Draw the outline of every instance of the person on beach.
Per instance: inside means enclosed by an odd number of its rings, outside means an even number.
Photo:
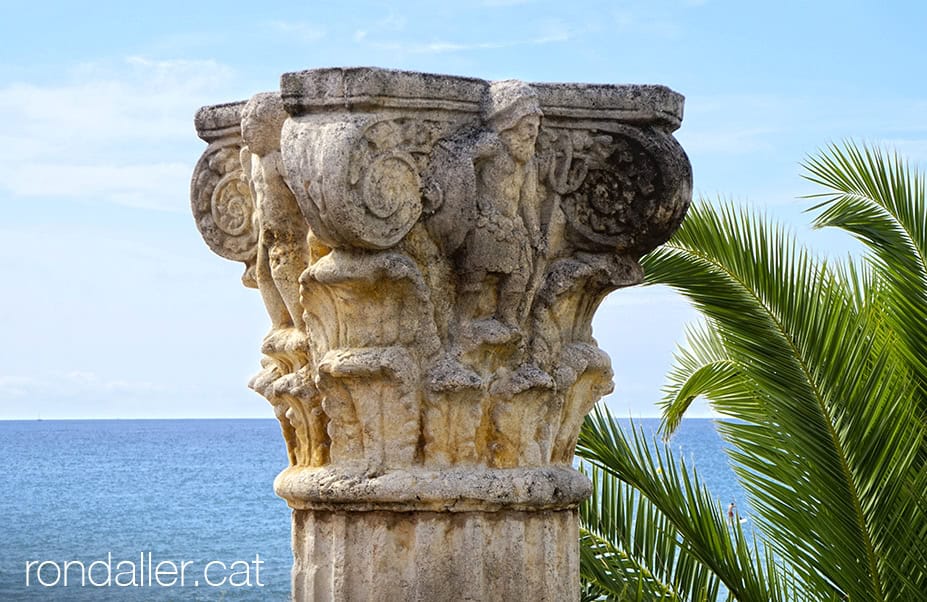
[[[727,513],[728,519],[731,524],[733,524],[735,516],[735,502],[732,501],[728,507]]]

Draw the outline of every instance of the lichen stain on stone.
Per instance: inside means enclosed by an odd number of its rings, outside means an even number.
[[[209,145],[195,169],[191,187],[192,211],[205,241],[218,255],[244,264],[243,284],[259,289],[271,325],[261,344],[262,363],[250,386],[272,404],[287,447],[290,467],[277,478],[276,489],[294,508],[294,540],[308,551],[295,557],[294,596],[304,600],[407,599],[449,600],[451,586],[466,599],[573,599],[575,591],[543,581],[544,570],[519,577],[531,557],[569,584],[575,575],[575,506],[588,492],[588,483],[570,467],[582,417],[613,387],[610,361],[592,337],[592,316],[607,293],[642,280],[638,258],[667,239],[681,222],[691,197],[691,167],[672,134],[682,119],[682,97],[664,87],[501,82],[370,68],[334,68],[284,74],[281,92],[258,94],[246,102],[204,107],[195,116],[198,133]],[[372,588],[370,565],[384,585]],[[456,554],[474,566],[453,566]]]

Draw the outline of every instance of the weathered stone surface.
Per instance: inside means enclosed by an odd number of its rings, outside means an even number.
[[[374,506],[399,512],[426,510],[444,512],[495,511],[505,509],[525,511],[574,507],[591,493],[589,480],[569,466],[552,465],[545,467],[499,469],[481,469],[465,466],[434,470],[419,468],[389,471],[379,476],[370,476],[362,472],[353,473],[331,466],[311,471],[292,467],[282,472],[275,481],[275,491],[296,509],[363,510]]]
[[[247,102],[203,108],[195,118],[199,135],[210,144],[195,171],[191,193],[194,216],[207,244],[221,256],[245,263],[244,284],[259,288],[272,324],[262,346],[264,361],[250,385],[272,403],[286,439],[291,464],[276,480],[275,489],[295,510],[294,592],[298,600],[499,599],[493,592],[532,592],[551,574],[571,581],[546,599],[575,599],[576,540],[574,508],[589,492],[589,483],[570,466],[580,424],[595,402],[612,388],[610,361],[592,337],[591,316],[609,291],[640,282],[639,256],[665,241],[680,223],[692,195],[689,161],[671,134],[682,120],[682,97],[664,87],[501,82],[367,68],[313,70],[283,75],[281,93],[258,94]],[[466,559],[484,579],[470,598],[454,598],[449,587],[470,588],[451,571],[461,544],[478,532],[484,557]],[[545,532],[545,521],[570,537],[545,552],[494,541],[508,532]],[[537,556],[549,564],[498,572],[486,558],[506,558]],[[370,584],[402,573],[393,598]],[[344,558],[363,548],[366,561]],[[428,568],[404,565],[428,557]]]
[[[191,207],[198,227],[205,241],[214,252],[227,259],[242,261],[247,268],[242,279],[245,286],[256,288],[253,272],[256,249],[256,237],[252,223],[254,207],[252,198],[242,178],[239,156],[241,148],[241,113],[244,103],[240,102],[201,108],[194,119],[198,136],[210,144],[195,168],[191,186]]]
[[[510,511],[449,513],[423,512],[333,512],[296,510],[293,515],[294,555],[293,593],[296,600],[409,601],[421,602],[502,601],[560,602],[579,598],[579,565],[576,547],[579,536],[577,510],[525,512]]]

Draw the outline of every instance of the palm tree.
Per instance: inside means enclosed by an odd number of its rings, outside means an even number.
[[[900,157],[850,143],[831,147],[805,163],[806,177],[820,186],[815,226],[842,228],[865,245],[863,261],[826,262],[799,246],[788,232],[758,215],[724,204],[696,203],[673,240],[644,259],[647,283],[668,285],[681,293],[700,311],[704,322],[688,330],[687,341],[677,355],[662,404],[664,435],[671,435],[694,398],[703,395],[722,418],[716,426],[728,445],[731,465],[751,500],[758,538],[748,542],[738,525],[726,525],[720,504],[662,444],[648,442],[639,432],[624,433],[605,411],[598,411],[586,421],[577,451],[593,478],[596,495],[581,509],[584,594],[587,598],[713,600],[725,589],[730,600],[927,601],[927,199],[924,174],[912,170]]]

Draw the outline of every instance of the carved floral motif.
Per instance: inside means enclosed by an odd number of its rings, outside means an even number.
[[[568,476],[580,424],[594,402],[612,389],[610,362],[592,338],[591,316],[609,291],[640,282],[639,256],[667,239],[683,217],[691,194],[691,171],[684,153],[669,133],[678,123],[681,101],[662,88],[633,89],[469,80],[359,69],[312,71],[284,76],[283,95],[259,95],[226,121],[220,138],[213,138],[193,177],[193,209],[205,240],[221,256],[245,262],[267,305],[272,327],[263,343],[264,366],[251,385],[270,400],[281,423],[294,472],[282,474],[277,488],[286,492],[300,478],[304,504],[323,503],[332,479],[358,479],[371,499],[394,499],[389,479],[416,471],[542,469]],[[480,498],[461,480],[459,496]]]
[[[243,102],[204,110],[198,117],[198,130],[202,138],[210,143],[194,170],[194,175],[191,185],[191,206],[197,226],[207,245],[216,253],[224,258],[245,263],[246,271],[243,280],[246,286],[255,287],[253,267],[256,256],[257,233],[253,225],[254,205],[247,184],[242,181],[242,170],[239,159],[241,146],[240,133],[240,112]],[[216,114],[221,120],[218,126],[208,120]]]
[[[457,600],[464,593],[475,599],[576,600],[579,564],[576,505],[590,493],[590,482],[571,465],[583,417],[613,387],[610,360],[592,338],[592,316],[607,293],[642,280],[639,256],[666,240],[681,221],[691,195],[691,170],[684,152],[670,135],[682,118],[682,97],[660,86],[610,86],[497,82],[377,69],[319,69],[282,76],[281,93],[259,94],[248,101],[200,109],[196,131],[209,145],[194,172],[191,190],[192,211],[205,242],[219,255],[245,264],[244,284],[259,289],[271,326],[261,344],[261,367],[249,385],[271,403],[285,439],[290,465],[276,478],[274,488],[293,509],[295,600]]]

